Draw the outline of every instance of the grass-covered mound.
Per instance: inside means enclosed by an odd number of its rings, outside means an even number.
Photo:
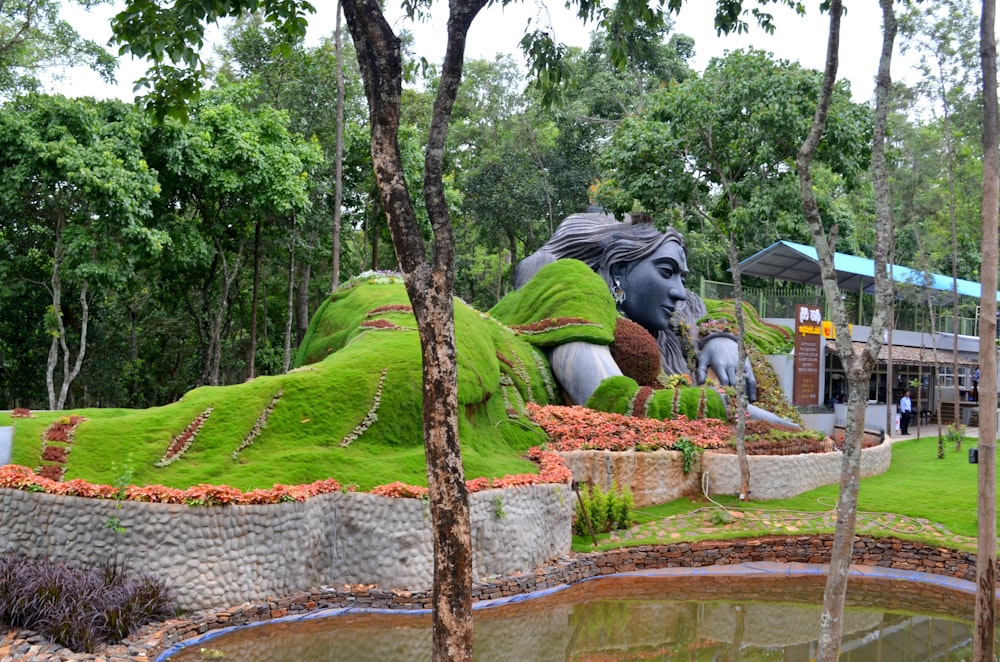
[[[90,482],[152,484],[183,488],[203,483],[228,485],[244,490],[269,487],[273,484],[303,484],[330,477],[363,490],[397,481],[426,486],[421,420],[421,373],[419,339],[404,287],[398,278],[375,277],[358,281],[338,291],[317,311],[298,357],[302,366],[286,375],[261,377],[240,385],[195,388],[174,404],[145,410],[87,410],[39,414],[34,418],[16,420],[12,462],[32,468],[44,467],[46,447],[58,447],[64,460],[64,479],[83,478]],[[467,479],[537,472],[535,465],[522,457],[527,449],[545,441],[545,435],[526,415],[525,402],[549,403],[556,398],[543,354],[500,324],[456,300],[456,330],[459,366],[460,436]],[[65,415],[84,415],[68,443],[42,441],[48,426]]]
[[[546,265],[521,288],[505,296],[489,313],[517,330],[532,343],[539,346],[551,346],[577,341],[605,345],[612,344],[618,314],[609,290],[603,279],[584,263],[578,260],[564,259]]]
[[[745,301],[742,304],[746,342],[766,354],[787,354],[794,346],[794,337],[790,329],[763,321],[754,307]],[[699,335],[701,336],[720,331],[737,332],[737,324],[735,312],[735,302],[731,300],[722,300],[704,299],[707,314],[699,320]]]

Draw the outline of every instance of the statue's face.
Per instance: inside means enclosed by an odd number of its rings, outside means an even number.
[[[678,242],[666,241],[654,253],[628,267],[620,283],[627,296],[621,306],[622,312],[630,319],[644,327],[655,336],[658,331],[668,328],[671,317],[677,305],[686,298],[684,278],[688,272],[684,251]]]

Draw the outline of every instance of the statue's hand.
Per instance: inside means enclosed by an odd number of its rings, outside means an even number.
[[[706,380],[709,367],[714,371],[722,386],[732,386],[736,384],[736,372],[739,355],[737,341],[729,335],[720,335],[708,339],[702,347],[698,357],[698,362],[696,378],[698,384],[703,384]],[[756,401],[756,380],[748,358],[744,366],[746,379],[746,394],[749,402]]]

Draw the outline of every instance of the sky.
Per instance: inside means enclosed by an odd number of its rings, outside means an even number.
[[[695,56],[691,67],[701,73],[712,57],[721,56],[728,50],[753,47],[772,52],[777,58],[797,61],[808,68],[823,69],[829,18],[817,11],[818,2],[808,2],[808,14],[802,18],[786,7],[773,6],[776,28],[774,35],[768,35],[751,23],[750,33],[718,37],[713,29],[714,3],[703,0],[687,0],[675,22],[675,31],[695,38]],[[585,25],[557,0],[548,2],[548,8],[539,0],[523,0],[505,9],[499,6],[487,8],[477,17],[469,34],[467,58],[491,58],[497,53],[520,53],[518,45],[527,25],[550,26],[557,40],[572,46],[587,47],[593,24]],[[838,77],[850,80],[854,99],[860,102],[872,99],[881,41],[881,14],[877,3],[870,0],[847,0],[847,14],[842,18],[841,59]],[[52,90],[72,96],[119,97],[130,101],[133,97],[133,81],[145,73],[146,63],[125,57],[119,69],[117,86],[104,84],[95,73],[77,69],[67,74],[66,80],[52,84]],[[98,6],[88,12],[75,5],[65,7],[63,15],[82,34],[103,44],[111,38],[109,21],[122,6],[120,2],[113,5]],[[393,25],[414,31],[417,53],[434,63],[444,58],[445,18],[437,15],[431,22],[415,24],[403,18],[396,19]],[[334,31],[336,2],[328,0],[316,3],[317,13],[309,17],[309,42],[313,43]],[[894,61],[894,79],[911,81],[912,73],[900,57],[897,45]],[[217,40],[222,33],[216,28],[209,36]]]

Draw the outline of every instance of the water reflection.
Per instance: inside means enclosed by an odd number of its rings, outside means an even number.
[[[815,656],[824,578],[820,577],[770,578],[723,577],[614,577],[580,583],[563,591],[536,599],[475,611],[475,659],[482,662],[583,661],[587,662],[661,659],[807,662]],[[971,622],[974,603],[971,595],[927,585],[851,578],[841,660],[852,662],[894,662],[971,659]],[[325,618],[312,618],[241,628],[183,649],[169,658],[171,662],[203,660],[202,648],[220,651],[225,660],[283,662],[327,662],[331,661],[382,662],[425,660],[431,657],[430,615],[351,614]]]

